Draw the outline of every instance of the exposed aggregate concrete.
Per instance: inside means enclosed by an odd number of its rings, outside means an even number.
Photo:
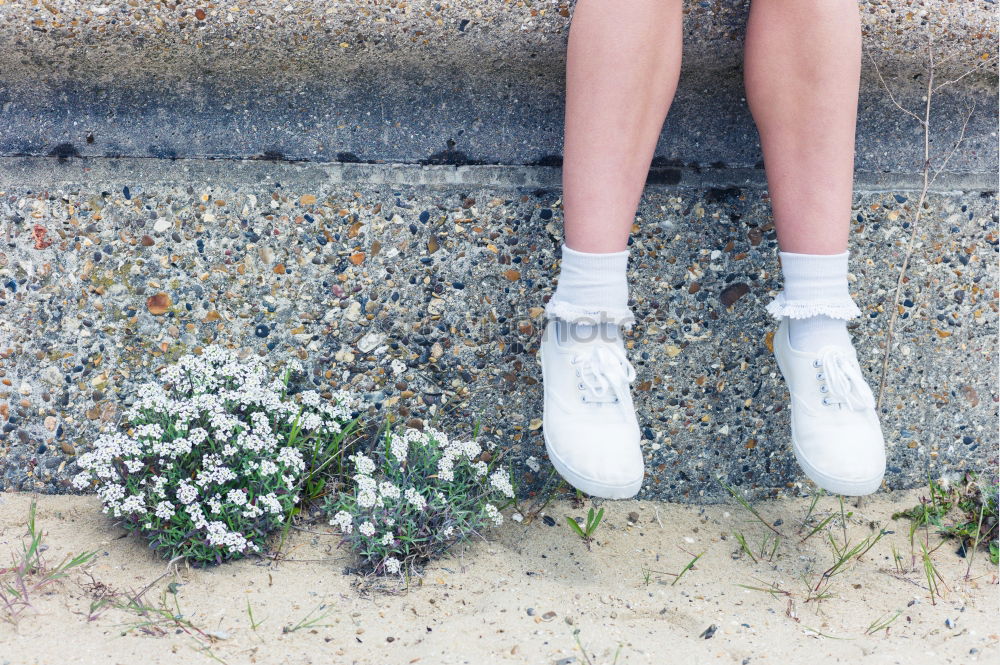
[[[417,426],[438,415],[439,425],[460,433],[481,417],[486,434],[512,450],[519,461],[534,456],[544,464],[539,475],[524,468],[525,489],[537,486],[548,472],[542,440],[540,370],[535,359],[545,301],[553,292],[561,233],[560,193],[553,189],[325,184],[283,186],[280,182],[157,184],[115,182],[0,189],[0,489],[68,492],[75,460],[100,433],[115,427],[123,404],[166,362],[209,343],[231,344],[262,356],[275,366],[293,355],[305,361],[310,386],[324,392],[343,386],[367,394],[374,419],[390,414]],[[631,304],[638,321],[628,339],[648,473],[642,497],[692,501],[718,501],[724,494],[712,474],[757,492],[795,492],[805,484],[788,447],[787,394],[769,349],[772,325],[763,308],[780,286],[776,241],[765,192],[754,187],[680,191],[653,186],[642,201],[631,245]],[[889,448],[888,488],[926,483],[926,476],[997,465],[997,225],[995,192],[930,195],[904,289],[881,417]],[[866,373],[876,387],[892,300],[914,209],[913,193],[861,193],[856,196],[852,229],[851,290],[866,315],[851,326]]]

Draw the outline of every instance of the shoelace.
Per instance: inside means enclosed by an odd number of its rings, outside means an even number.
[[[584,351],[579,351],[571,358],[571,363],[579,367],[581,382],[588,392],[587,401],[596,403],[619,402],[629,409],[633,408],[629,384],[636,376],[634,368],[625,355],[624,350],[615,345],[605,344],[589,344]]]
[[[875,407],[875,398],[870,388],[866,382],[855,359],[844,350],[831,347],[822,350],[816,362],[817,367],[822,367],[822,376],[825,380],[828,387],[824,403],[833,404],[843,404],[854,410]]]

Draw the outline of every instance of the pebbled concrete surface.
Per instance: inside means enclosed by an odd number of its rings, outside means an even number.
[[[0,301],[0,488],[67,492],[75,457],[118,418],[114,408],[171,357],[212,341],[241,345],[273,359],[303,354],[320,389],[348,386],[368,394],[373,411],[416,421],[442,414],[453,430],[477,418],[524,463],[535,457],[547,468],[539,428],[541,386],[534,358],[543,302],[552,292],[561,237],[558,180],[561,147],[563,56],[572,3],[557,0],[254,2],[204,3],[46,0],[0,0]],[[756,133],[742,96],[742,34],[748,2],[686,1],[685,50],[680,89],[663,133],[632,243],[633,309],[640,318],[630,340],[649,471],[643,497],[708,502],[723,498],[713,472],[756,493],[798,492],[801,480],[788,447],[784,390],[768,348],[765,304],[780,285]],[[942,154],[959,135],[967,111],[975,104],[963,141],[929,200],[903,299],[883,418],[890,449],[889,487],[913,487],[930,474],[997,466],[997,393],[995,378],[997,321],[997,88],[995,60],[975,75],[961,76],[996,53],[996,5],[990,1],[870,0],[861,3],[867,51],[904,107],[921,108],[928,37],[934,38],[938,81],[959,79],[935,95],[932,120],[935,153]],[[893,105],[866,57],[859,114],[853,271],[857,298],[867,314],[853,329],[872,378],[879,363],[921,160],[922,128]],[[170,302],[164,314],[153,314],[148,299]],[[528,489],[541,478],[527,471]]]
[[[0,136],[0,155],[127,156],[167,158],[218,157],[413,163],[557,164],[561,158],[563,57],[572,3],[556,0],[463,2],[306,2],[301,0],[212,4],[6,0],[0,6]],[[761,158],[755,129],[743,99],[741,53],[747,2],[690,1],[685,4],[685,53],[680,86],[657,151],[659,165],[699,167],[720,163],[740,168],[759,166]],[[908,108],[920,108],[928,35],[934,37],[938,76],[956,78],[996,50],[996,6],[985,0],[967,2],[880,0],[861,3],[867,53],[880,65],[895,96]],[[964,147],[949,166],[951,171],[985,173],[996,171],[996,65],[939,92],[933,122],[937,141],[955,140],[967,110],[976,103]],[[865,171],[907,172],[920,162],[920,126],[894,107],[866,58],[858,131],[857,168]]]
[[[0,489],[67,492],[77,456],[118,419],[117,408],[168,359],[210,342],[234,344],[272,359],[302,356],[318,390],[346,386],[369,395],[373,414],[393,413],[409,422],[438,416],[456,433],[482,417],[485,430],[524,463],[535,456],[541,472],[525,471],[526,490],[540,482],[548,468],[541,437],[541,376],[535,359],[543,304],[553,290],[561,232],[558,190],[532,182],[523,187],[474,184],[375,184],[341,175],[335,183],[323,169],[280,165],[270,174],[255,162],[246,181],[221,164],[153,163],[153,180],[133,161],[43,160],[63,175],[48,185],[43,167],[0,183]],[[804,485],[788,446],[786,395],[768,346],[769,321],[763,307],[780,285],[775,240],[765,192],[757,186],[684,188],[652,186],[643,199],[631,247],[632,305],[638,320],[629,340],[649,472],[642,497],[703,502],[723,499],[713,473],[758,494],[797,493]],[[997,360],[997,220],[995,187],[987,191],[937,192],[930,196],[903,295],[882,417],[889,448],[888,488],[920,486],[931,475],[997,466],[997,390],[994,372]],[[856,196],[852,240],[852,291],[866,315],[852,326],[867,374],[876,385],[892,299],[914,208],[912,192],[867,190]]]

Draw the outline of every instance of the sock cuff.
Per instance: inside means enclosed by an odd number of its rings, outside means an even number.
[[[572,267],[578,266],[582,269],[591,270],[625,270],[629,255],[628,249],[617,252],[603,253],[592,253],[575,250],[562,243],[561,248],[561,254],[564,268],[568,264]]]
[[[562,258],[556,291],[546,305],[545,310],[548,318],[558,318],[568,321],[595,323],[608,322],[630,327],[634,321],[634,317],[628,306],[628,289],[626,273],[629,254],[629,250],[607,253],[591,253],[574,250],[562,243]]]
[[[779,251],[782,272],[785,280],[814,279],[834,279],[845,278],[848,271],[849,252],[827,255],[794,253]]]
[[[849,251],[828,255],[806,254],[779,251],[784,282],[782,291],[767,307],[767,311],[775,317],[805,318],[820,315],[841,319],[852,319],[862,314],[850,295],[847,276]]]

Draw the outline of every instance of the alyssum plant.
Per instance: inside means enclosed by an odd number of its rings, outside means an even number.
[[[337,449],[346,432],[357,422],[351,416],[358,403],[351,393],[339,390],[330,403],[311,390],[288,396],[289,373],[303,369],[296,359],[289,362],[281,379],[268,380],[269,371],[256,356],[241,359],[234,351],[212,344],[199,355],[186,355],[162,371],[162,385],[152,382],[141,387],[135,402],[125,413],[126,431],[101,435],[92,450],[78,457],[80,472],[72,481],[79,490],[95,484],[104,506],[102,511],[118,518],[125,529],[142,533],[151,548],[167,558],[185,556],[194,566],[206,565],[259,552],[268,534],[279,527],[300,500],[299,489],[310,465],[304,457],[317,449]]]
[[[428,427],[422,430],[407,429],[401,434],[386,430],[384,438],[378,442],[370,456],[360,453],[351,456],[356,471],[351,482],[336,497],[328,496],[324,506],[332,524],[343,534],[343,539],[360,558],[364,569],[377,574],[395,574],[443,553],[456,543],[467,538],[489,523],[500,525],[503,519],[495,500],[505,504],[515,495],[506,469],[494,469],[500,459],[492,454],[496,444],[489,445],[487,450],[474,440],[452,442],[444,432]]]

